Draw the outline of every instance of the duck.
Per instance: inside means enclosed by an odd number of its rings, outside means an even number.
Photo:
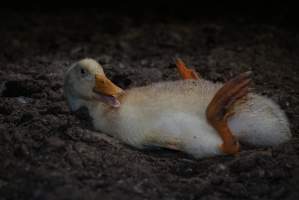
[[[183,80],[157,82],[144,86],[135,87],[124,90],[112,82],[106,75],[102,66],[95,59],[85,58],[71,65],[65,73],[64,82],[64,95],[71,111],[73,112],[83,107],[87,108],[95,130],[119,139],[124,143],[138,149],[164,148],[184,152],[196,158],[209,157],[219,155],[238,155],[241,149],[240,143],[248,144],[258,147],[268,147],[281,144],[291,139],[291,133],[289,123],[286,115],[279,105],[267,97],[254,93],[250,89],[251,81],[251,72],[242,73],[224,83],[216,83],[202,78],[195,70],[191,69],[180,59],[176,59],[176,66]]]

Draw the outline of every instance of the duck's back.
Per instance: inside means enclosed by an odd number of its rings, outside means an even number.
[[[191,113],[196,113],[200,115],[204,115],[207,107],[212,98],[222,85],[223,84],[217,83],[213,83],[206,80],[201,79],[199,80],[187,80],[155,83],[151,85],[142,87],[134,88],[127,91],[128,93],[123,102],[123,106],[132,106],[137,107],[145,112],[153,113],[158,111],[162,112],[173,111]]]

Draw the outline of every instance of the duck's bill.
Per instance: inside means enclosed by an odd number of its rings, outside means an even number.
[[[94,94],[95,99],[102,102],[115,108],[121,107],[119,106],[121,105],[119,101],[116,97],[112,96],[111,96],[100,94],[96,92],[95,91],[95,96]]]
[[[119,95],[123,93],[123,90],[117,86],[104,75],[96,75],[95,80],[95,85],[94,89],[95,97],[96,99],[105,103],[113,107],[119,107],[120,105],[120,103],[118,99],[117,98]]]

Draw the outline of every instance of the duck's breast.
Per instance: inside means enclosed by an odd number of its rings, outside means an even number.
[[[197,157],[216,155],[221,153],[219,150],[219,144],[221,144],[221,139],[215,130],[207,123],[205,118],[193,113],[164,111],[152,116],[144,113],[135,112],[131,109],[130,113],[134,113],[134,115],[130,115],[120,121],[119,127],[120,138],[127,143],[139,148],[147,147],[151,146],[176,148],[179,150],[184,151]]]

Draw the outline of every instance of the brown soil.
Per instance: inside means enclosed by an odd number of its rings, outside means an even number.
[[[299,199],[299,142],[298,138],[299,118],[299,78],[299,34],[275,25],[250,23],[240,19],[223,20],[217,19],[210,20],[206,19],[184,21],[167,18],[134,18],[95,13],[39,14],[10,12],[1,18],[0,37],[0,92],[0,199],[166,199]],[[173,61],[174,56],[179,56],[201,73],[204,78],[216,81],[224,81],[239,73],[249,70],[253,71],[256,92],[269,96],[285,110],[290,121],[294,138],[286,144],[271,148],[244,147],[239,156],[224,156],[195,160],[181,153],[162,151],[140,151],[127,146],[114,139],[92,130],[86,114],[83,110],[75,115],[69,112],[62,91],[64,71],[74,62],[85,57],[94,58],[103,64],[110,78],[121,87],[126,88],[158,81],[179,79]]]

